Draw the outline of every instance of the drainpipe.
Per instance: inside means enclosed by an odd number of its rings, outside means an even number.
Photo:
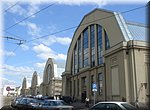
[[[104,79],[105,85],[104,90],[105,88],[105,93],[104,97],[105,101],[107,100],[106,97],[107,90],[106,87],[107,89],[106,84],[106,64],[104,62]]]
[[[136,69],[135,56],[134,43],[133,39],[132,41],[132,45],[133,53],[133,58],[134,70],[134,79],[135,83],[134,81],[135,86],[134,84],[135,88],[135,99],[136,97],[135,101],[138,102],[137,89],[137,84],[136,73]]]

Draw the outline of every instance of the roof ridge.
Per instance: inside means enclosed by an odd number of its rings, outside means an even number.
[[[145,24],[140,22],[130,21],[126,21],[127,24],[132,25],[140,26],[145,27],[149,27]]]

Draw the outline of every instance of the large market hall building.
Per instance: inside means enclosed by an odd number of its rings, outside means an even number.
[[[96,9],[91,12],[84,16],[84,17],[75,32],[70,46],[67,55],[67,60],[65,70],[62,75],[63,88],[62,95],[70,96],[77,100],[84,101],[87,96],[90,100],[94,100],[94,96],[92,87],[93,83],[96,83],[97,87],[96,97],[96,101],[106,101],[104,100],[119,101],[126,100],[127,102],[131,102],[135,103],[137,100],[141,104],[146,104],[149,100],[150,95],[149,88],[149,76],[150,70],[149,72],[150,66],[149,57],[148,48],[149,50],[148,43],[146,37],[146,26],[142,24],[129,22],[125,21],[121,14],[114,12],[109,11],[100,9]]]

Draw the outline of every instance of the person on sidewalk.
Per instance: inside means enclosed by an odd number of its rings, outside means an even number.
[[[86,98],[85,101],[85,102],[86,105],[84,106],[89,107],[89,98]]]

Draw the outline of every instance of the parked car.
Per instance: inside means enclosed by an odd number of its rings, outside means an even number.
[[[68,104],[73,103],[73,99],[69,96],[61,96],[63,97],[59,98]]]
[[[35,110],[73,110],[73,106],[71,106],[67,105],[64,101],[60,100],[43,100],[42,102],[41,100],[39,107]]]
[[[22,98],[23,97],[17,97],[11,100],[11,106],[14,108],[16,108],[17,104],[19,103]]]
[[[54,97],[50,96],[42,96],[38,97],[34,97],[37,99],[45,100],[46,99],[54,99]]]
[[[35,109],[39,107],[39,101],[37,99],[31,98],[21,98],[21,100],[17,103],[16,108],[19,110],[26,110]]]
[[[94,105],[89,109],[92,110],[137,110],[136,107],[135,107],[132,105],[126,102],[98,102],[98,103]]]

